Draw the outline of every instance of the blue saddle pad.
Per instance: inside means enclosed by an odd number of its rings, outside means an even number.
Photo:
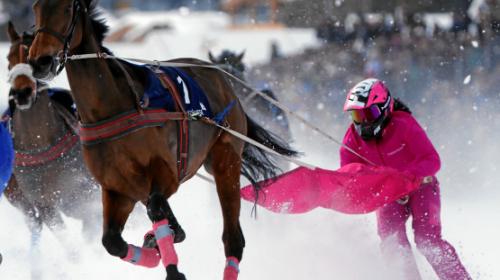
[[[48,94],[52,101],[54,101],[58,103],[64,107],[69,112],[75,115],[76,113],[76,105],[71,95],[70,91],[60,88],[49,88],[48,90]]]
[[[188,114],[212,118],[213,114],[207,99],[206,95],[196,81],[179,68],[173,67],[160,67],[161,71],[167,75],[170,79],[175,84],[180,95],[181,102],[183,103],[184,108]],[[172,112],[176,111],[175,102],[172,96],[162,84],[157,75],[152,69],[153,66],[143,65],[135,65],[137,66],[145,68],[148,74],[148,84],[145,91],[145,97],[143,100],[147,98],[149,103],[148,108],[162,108]]]

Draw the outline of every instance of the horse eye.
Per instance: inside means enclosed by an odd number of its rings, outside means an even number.
[[[70,15],[71,14],[73,9],[73,5],[70,5],[66,7],[65,12],[66,15]]]

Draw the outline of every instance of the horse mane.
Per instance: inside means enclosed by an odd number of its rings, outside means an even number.
[[[91,24],[94,35],[95,38],[102,50],[103,51],[109,54],[111,54],[110,50],[103,46],[103,42],[109,31],[109,27],[106,23],[106,20],[102,16],[102,11],[99,10],[97,5],[98,1],[90,1],[88,10],[90,11],[88,13]]]

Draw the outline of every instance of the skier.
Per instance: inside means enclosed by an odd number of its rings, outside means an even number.
[[[14,152],[12,144],[12,140],[10,135],[7,129],[4,124],[0,122],[0,197],[3,192],[11,175],[13,164]],[[0,265],[2,262],[2,256],[0,253]]]
[[[405,279],[421,279],[406,233],[405,223],[411,215],[416,247],[426,258],[441,280],[462,280],[471,278],[461,262],[454,248],[441,237],[440,207],[440,193],[439,184],[435,176],[440,168],[440,157],[425,132],[413,117],[409,109],[401,102],[392,98],[384,83],[376,79],[368,79],[361,82],[349,91],[345,105],[343,110],[350,113],[353,122],[346,132],[343,143],[366,159],[377,165],[386,166],[424,178],[420,187],[409,195],[391,203],[377,210],[378,233],[381,239],[382,254],[393,263],[401,260],[402,273]],[[366,164],[365,160],[344,148],[340,149],[341,166],[351,163],[357,162]]]

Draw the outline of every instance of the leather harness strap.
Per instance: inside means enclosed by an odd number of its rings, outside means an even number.
[[[163,126],[168,120],[182,120],[187,117],[181,112],[168,112],[163,109],[146,109],[143,114],[133,110],[103,121],[91,124],[80,124],[80,138],[83,145],[89,146],[107,142],[118,139],[142,128],[150,127]]]
[[[30,167],[45,164],[61,157],[68,153],[78,142],[78,136],[75,135],[70,131],[67,132],[56,145],[52,146],[49,150],[39,153],[24,153],[16,150],[16,158],[15,163],[17,167]]]
[[[178,144],[177,155],[178,169],[179,181],[186,177],[187,173],[188,165],[189,141],[189,127],[188,118],[178,121]],[[157,76],[162,84],[171,94],[175,102],[176,110],[182,112],[186,117],[187,115],[183,103],[181,102],[181,98],[177,87],[167,75],[158,68],[153,70]]]
[[[178,129],[177,169],[179,180],[180,182],[187,176],[189,145],[189,126],[188,122],[189,118],[181,101],[179,92],[176,86],[168,76],[159,70],[154,70],[155,73],[165,88],[172,96],[175,102],[176,112],[169,112],[164,109],[143,109],[142,112],[135,110],[130,111],[100,122],[91,124],[80,124],[80,131],[79,129],[80,139],[82,144],[88,146],[107,142],[121,138],[135,131],[148,127],[161,127],[168,121],[177,121]]]

